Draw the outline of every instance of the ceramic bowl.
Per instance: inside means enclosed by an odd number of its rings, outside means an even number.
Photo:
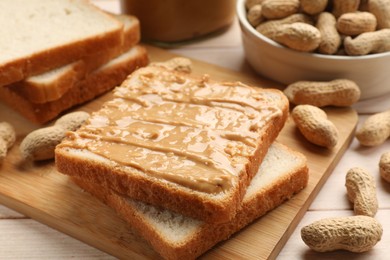
[[[360,56],[341,56],[299,52],[286,48],[264,36],[255,30],[246,19],[245,0],[237,0],[236,10],[240,25],[244,50],[247,61],[253,68],[257,72],[265,77],[280,83],[287,85],[300,80],[326,81],[341,78],[346,78],[355,81],[361,89],[361,99],[368,99],[382,95],[390,91],[390,52]]]

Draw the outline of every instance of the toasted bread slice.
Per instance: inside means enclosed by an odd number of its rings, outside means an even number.
[[[308,170],[305,157],[300,153],[294,151],[279,143],[274,143],[270,148],[260,167],[258,172],[252,180],[243,199],[242,204],[235,217],[229,223],[215,224],[207,223],[177,214],[171,211],[133,200],[116,192],[105,185],[101,186],[80,178],[73,178],[76,184],[102,201],[115,210],[118,215],[126,221],[131,229],[136,230],[151,246],[157,252],[165,259],[193,259],[202,254],[220,241],[228,239],[231,235],[284,202],[305,187],[308,182]]]
[[[149,66],[135,71],[114,93],[115,98],[105,104],[102,109],[93,114],[87,124],[76,132],[72,132],[56,149],[56,164],[60,172],[100,183],[107,182],[115,190],[132,198],[167,208],[179,213],[209,222],[225,222],[233,218],[241,204],[245,191],[268,149],[284,125],[288,112],[288,101],[281,91],[274,89],[262,89],[247,86],[239,82],[215,82],[206,77],[199,77],[169,70],[159,66]]]
[[[0,5],[1,14],[0,41],[0,86],[4,86],[24,79],[29,76],[35,75],[62,66],[86,56],[103,51],[120,44],[122,37],[123,24],[111,16],[85,0],[76,1],[72,0],[1,0]]]
[[[30,101],[30,102],[39,104],[57,100],[81,80],[86,77],[92,72],[99,67],[125,52],[138,43],[140,39],[140,31],[139,22],[137,18],[133,16],[123,15],[116,15],[115,17],[124,24],[122,43],[116,46],[98,53],[84,57],[80,60],[77,61],[41,74],[29,77],[22,81],[15,83],[10,86],[24,98]]]
[[[148,57],[146,49],[141,46],[135,46],[128,51],[104,65],[90,74],[84,79],[80,81],[63,95],[59,99],[41,104],[36,104],[31,102],[16,91],[8,87],[0,87],[0,101],[4,102],[23,116],[33,122],[41,124],[45,123],[55,118],[62,112],[76,105],[81,104],[92,99],[97,96],[117,86],[133,71],[137,68],[148,65]]]

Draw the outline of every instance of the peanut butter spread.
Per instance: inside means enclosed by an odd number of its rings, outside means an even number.
[[[115,90],[115,98],[105,104],[101,110],[93,114],[87,124],[75,132],[70,132],[67,139],[62,142],[61,147],[85,149],[125,167],[196,190],[209,193],[218,193],[227,190],[237,182],[237,176],[243,171],[256,150],[260,139],[262,126],[274,117],[281,115],[281,111],[275,104],[275,99],[280,97],[269,92],[263,92],[239,83],[213,83],[206,76],[197,80],[182,74],[175,74],[165,70],[153,68],[145,68],[137,71],[120,87]]]

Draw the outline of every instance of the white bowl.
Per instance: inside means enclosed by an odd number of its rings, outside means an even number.
[[[341,78],[346,78],[355,81],[361,89],[361,99],[366,99],[376,97],[384,94],[390,91],[390,52],[360,56],[340,56],[298,52],[287,48],[280,45],[259,33],[249,23],[246,18],[245,0],[237,0],[237,14],[240,24],[245,55],[248,62],[258,73],[274,81],[287,85],[300,80],[326,81]]]

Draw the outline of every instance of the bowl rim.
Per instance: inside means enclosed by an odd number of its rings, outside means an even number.
[[[338,60],[342,60],[355,61],[371,59],[376,58],[381,58],[385,57],[390,56],[390,51],[385,52],[366,55],[357,56],[337,55],[330,55],[315,53],[300,52],[292,50],[281,45],[272,40],[258,32],[248,21],[246,17],[246,9],[245,4],[246,0],[237,0],[236,7],[236,11],[238,18],[240,24],[252,35],[266,43],[276,48],[286,50],[309,57],[320,58],[318,59]]]

